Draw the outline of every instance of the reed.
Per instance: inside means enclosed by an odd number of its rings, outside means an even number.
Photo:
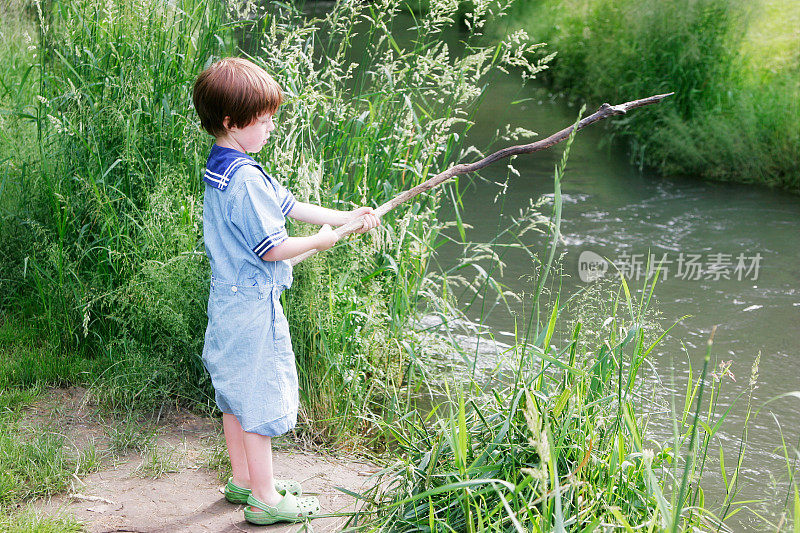
[[[532,296],[530,320],[518,327],[515,342],[502,353],[505,363],[488,378],[470,379],[468,372],[460,372],[441,385],[433,403],[382,423],[397,459],[377,475],[373,487],[359,495],[367,505],[364,511],[350,520],[355,531],[591,531],[607,529],[662,531],[729,530],[723,521],[747,507],[741,502],[731,506],[735,481],[742,466],[742,452],[732,470],[721,466],[729,496],[717,510],[708,506],[703,497],[703,473],[710,444],[733,405],[721,413],[716,409],[726,368],[711,369],[712,332],[700,372],[690,371],[685,397],[672,399],[672,406],[647,400],[661,381],[647,371],[647,359],[667,334],[651,317],[650,304],[658,277],[657,270],[638,288],[629,287],[622,277],[618,285],[598,288],[607,307],[592,316],[590,297],[573,297],[561,303],[559,294],[545,291],[559,237],[561,198],[559,192],[570,143],[555,173],[550,229]],[[747,392],[751,392],[757,377],[757,360]],[[669,429],[653,422],[665,418],[672,423]],[[583,308],[583,316],[576,318],[575,307]],[[479,384],[487,381],[495,385],[489,390]]]

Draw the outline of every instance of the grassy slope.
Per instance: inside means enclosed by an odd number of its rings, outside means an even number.
[[[616,121],[618,131],[632,141],[633,158],[660,167],[664,172],[688,174],[707,178],[765,184],[795,191],[800,190],[800,169],[796,155],[800,150],[800,135],[796,126],[800,118],[800,35],[796,30],[800,12],[797,2],[778,0],[750,5],[733,0],[712,0],[671,2],[619,0],[573,0],[566,2],[543,1],[520,3],[515,25],[526,28],[534,39],[546,41],[558,55],[549,73],[552,84],[577,99],[616,102],[661,92],[676,91],[672,100],[649,111]]]

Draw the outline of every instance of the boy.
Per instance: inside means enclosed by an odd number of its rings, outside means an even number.
[[[247,154],[259,152],[274,129],[273,116],[283,99],[281,87],[260,67],[244,59],[226,58],[214,63],[197,78],[192,98],[203,128],[215,137],[204,175],[205,186],[203,220],[205,246],[212,272],[203,360],[212,380],[217,405],[223,413],[223,427],[233,474],[224,492],[230,502],[247,504],[244,511],[247,522],[266,525],[279,521],[299,521],[316,516],[320,511],[317,498],[298,498],[302,489],[296,481],[274,479],[270,438],[285,433],[295,427],[298,404],[298,383],[288,324],[280,303],[280,293],[291,285],[292,275],[289,259],[312,249],[326,250],[339,239],[329,225],[341,225],[361,216],[364,220],[362,233],[381,223],[370,207],[362,207],[346,213],[298,201]],[[305,237],[288,237],[285,227],[285,217],[323,226],[317,234]]]

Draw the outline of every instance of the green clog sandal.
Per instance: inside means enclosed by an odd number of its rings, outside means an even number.
[[[232,478],[229,478],[228,482],[224,488],[224,494],[227,501],[236,504],[246,504],[247,500],[251,493],[251,490],[237,485],[233,483]],[[302,488],[299,482],[289,479],[285,480],[274,480],[275,489],[279,492],[284,490],[296,496],[302,495]]]
[[[298,498],[285,491],[279,491],[284,498],[275,506],[269,506],[250,495],[247,501],[248,507],[243,508],[246,522],[257,525],[267,525],[279,522],[300,522],[316,518],[321,512],[319,502],[316,497],[308,497]],[[261,509],[261,512],[252,510],[254,508]]]

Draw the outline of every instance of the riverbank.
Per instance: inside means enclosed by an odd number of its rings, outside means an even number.
[[[719,464],[720,447],[728,468],[731,454],[737,453],[745,426],[749,426],[744,470],[737,476],[738,500],[752,500],[749,509],[778,524],[791,486],[782,452],[776,448],[784,429],[800,416],[800,402],[789,398],[771,403],[749,422],[742,398],[756,356],[761,352],[758,386],[752,396],[756,407],[780,394],[797,390],[797,372],[787,371],[800,345],[798,293],[794,267],[800,260],[800,203],[795,196],[761,186],[713,182],[688,176],[666,177],[649,168],[642,170],[630,164],[625,142],[607,143],[608,130],[599,124],[581,132],[572,147],[567,174],[562,186],[564,204],[560,253],[564,274],[559,283],[563,298],[595,289],[579,267],[582,254],[599,254],[608,264],[607,276],[617,277],[616,265],[632,285],[644,278],[648,253],[657,261],[664,260],[663,273],[653,294],[663,328],[688,314],[647,358],[665,389],[656,394],[667,403],[683,397],[690,369],[702,366],[702,348],[713,326],[718,326],[713,354],[714,367],[725,361],[737,381],[726,384],[718,399],[719,405],[733,406],[710,448],[704,493],[707,506],[724,499],[726,490]],[[552,170],[561,153],[553,151],[513,161],[519,176],[503,168],[490,168],[463,190],[463,210],[468,238],[475,243],[496,242],[490,250],[502,255],[505,266],[494,280],[518,299],[475,301],[468,310],[469,296],[460,306],[473,321],[480,322],[506,343],[530,307],[530,264],[526,250],[507,248],[514,243],[538,250],[545,238],[533,232],[496,239],[498,229],[528,207],[531,200],[544,195],[552,197]],[[493,83],[475,120],[480,124],[497,124],[537,131],[543,136],[568,124],[577,112],[574,103],[537,84],[523,88],[502,80]],[[760,533],[767,528],[761,518],[743,509],[728,522],[734,531]],[[464,254],[457,245],[443,245],[438,251],[438,261],[445,269],[458,264]],[[593,304],[577,304],[564,314],[567,321],[577,313],[598,313],[596,324],[603,324],[605,311],[600,298]],[[669,417],[650,422],[655,434],[671,435],[673,425]],[[472,129],[469,142],[481,147],[491,140],[486,129]],[[750,272],[735,273],[738,256],[745,258]],[[711,271],[716,253],[721,254],[718,275]],[[477,356],[479,366],[492,366],[495,361]],[[687,259],[694,258],[695,269],[686,269]]]
[[[28,401],[11,406],[20,416],[12,425],[16,432],[27,434],[33,442],[45,440],[60,443],[66,468],[55,474],[42,489],[46,495],[15,509],[0,522],[0,530],[6,533],[26,530],[26,523],[33,531],[117,531],[180,532],[255,531],[260,529],[245,522],[241,506],[228,503],[220,491],[230,472],[225,453],[220,421],[178,408],[165,408],[154,418],[122,418],[101,408],[87,389],[74,387],[66,389],[38,389]],[[359,493],[373,484],[372,477],[378,470],[377,466],[351,453],[303,449],[304,445],[288,436],[276,440],[274,454],[277,476],[299,480],[307,494],[317,495],[326,513],[334,516],[315,520],[314,527],[320,531],[338,531],[344,528],[358,507],[356,500],[344,490]],[[274,531],[293,531],[297,526],[279,525]],[[22,482],[18,467],[11,469],[11,475]],[[50,493],[60,483],[65,488]]]
[[[208,141],[200,132],[188,98],[192,81],[202,67],[218,55],[240,54],[238,36],[249,34],[248,49],[282,81],[288,97],[271,143],[258,158],[302,199],[337,208],[380,203],[476,151],[462,143],[491,75],[522,68],[530,78],[547,63],[535,45],[513,34],[494,47],[463,46],[492,14],[485,5],[470,19],[472,33],[462,29],[444,34],[458,6],[441,5],[422,20],[398,17],[399,5],[380,11],[366,3],[338,2],[324,20],[311,20],[279,3],[268,13],[230,13],[205,2],[108,4],[94,0],[57,1],[46,16],[34,8],[32,22],[41,39],[28,47],[7,48],[20,91],[3,93],[7,117],[0,138],[13,152],[2,191],[3,224],[0,228],[0,340],[0,396],[23,405],[29,388],[65,384],[87,386],[100,407],[119,415],[109,430],[129,442],[131,422],[177,405],[209,414],[215,406],[200,360],[209,264],[200,250],[201,172]],[[568,147],[562,146],[547,196],[527,206],[506,233],[540,232],[547,244],[537,249],[521,245],[532,302],[505,347],[506,361],[496,367],[498,388],[476,384],[473,362],[451,333],[462,313],[453,296],[516,298],[493,277],[504,266],[494,244],[468,242],[461,214],[438,220],[442,195],[459,196],[458,187],[436,190],[385,219],[383,232],[349,241],[295,269],[294,286],[284,295],[301,382],[300,438],[323,447],[345,447],[355,442],[393,462],[365,495],[364,531],[436,529],[437,522],[462,530],[527,528],[545,531],[579,527],[662,528],[683,531],[724,521],[734,511],[726,506],[705,507],[699,477],[719,418],[704,393],[718,386],[703,379],[710,365],[689,373],[689,394],[670,416],[676,430],[668,444],[648,432],[650,415],[641,401],[641,371],[664,329],[645,320],[655,280],[649,277],[641,287],[622,284],[601,295],[608,307],[586,316],[567,316],[556,275]],[[69,476],[91,476],[92,459],[73,464],[55,439],[44,437],[60,460],[51,478],[48,456],[12,457],[9,468],[36,467],[22,482],[7,482],[2,501],[15,505],[42,494],[67,491]],[[457,228],[465,254],[453,269],[439,270],[434,253],[447,227]],[[8,433],[21,453],[27,453],[12,409]],[[431,333],[418,318],[420,313],[442,317],[445,326]],[[434,364],[436,352],[458,353],[459,363]],[[513,131],[502,140],[509,141],[527,133]],[[166,464],[154,454],[153,467]]]
[[[557,55],[544,77],[552,87],[579,101],[617,103],[652,94],[674,91],[675,95],[660,106],[614,121],[613,133],[628,138],[632,160],[658,168],[662,173],[760,184],[800,193],[800,135],[797,125],[800,120],[800,32],[800,7],[794,2],[779,0],[749,4],[733,0],[717,0],[662,2],[580,0],[567,2],[518,2],[513,19],[499,30],[503,34],[516,28],[524,29],[534,40],[546,42]]]

